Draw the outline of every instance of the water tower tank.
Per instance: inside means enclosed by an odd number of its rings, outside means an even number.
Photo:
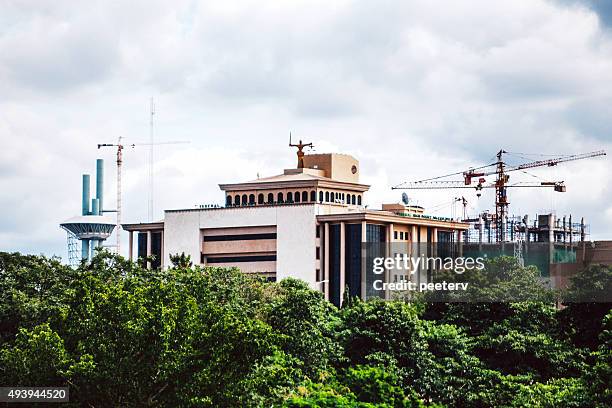
[[[108,238],[114,230],[115,224],[114,220],[109,217],[104,215],[103,205],[103,191],[104,187],[103,178],[103,159],[97,159],[96,174],[96,198],[90,199],[90,177],[87,173],[83,175],[82,196],[82,208],[81,215],[73,217],[61,223],[60,226],[69,233],[69,259],[71,264],[74,261],[71,256],[70,239],[75,239],[81,241],[81,259],[87,260],[91,258],[91,254],[95,247],[102,246],[102,242]]]

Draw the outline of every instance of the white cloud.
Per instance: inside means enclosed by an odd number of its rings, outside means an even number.
[[[153,95],[157,100],[156,140],[191,140],[191,145],[156,147],[156,208],[185,207],[208,201],[223,202],[217,184],[273,174],[294,165],[294,154],[286,146],[288,132],[316,143],[317,151],[351,152],[361,160],[363,181],[374,185],[368,200],[375,207],[385,200],[398,200],[401,193],[389,188],[402,181],[454,171],[489,161],[498,149],[532,153],[573,153],[612,147],[612,89],[612,41],[603,11],[590,9],[588,3],[535,1],[398,1],[286,2],[222,1],[204,3],[184,0],[179,2],[139,1],[126,3],[4,2],[0,6],[0,179],[1,196],[0,249],[63,254],[64,237],[56,224],[77,212],[80,205],[80,173],[93,170],[95,157],[107,158],[107,206],[114,201],[114,152],[95,150],[98,142],[114,142],[120,134],[138,142],[148,139],[148,99]],[[558,177],[566,181],[568,192],[553,199],[547,191],[511,191],[511,211],[520,213],[549,211],[586,217],[595,238],[609,237],[612,227],[609,205],[612,195],[608,176],[612,171],[609,157],[559,166],[556,174],[533,170],[541,178]],[[125,154],[125,221],[141,221],[147,218],[147,149],[138,148]],[[409,192],[421,204],[432,207],[460,193]],[[477,200],[472,192],[468,193],[472,212],[493,207],[491,193]]]

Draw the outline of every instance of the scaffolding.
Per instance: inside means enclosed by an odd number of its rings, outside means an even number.
[[[584,223],[583,217],[579,222],[572,222],[572,216],[559,218],[554,214],[537,215],[532,222],[528,216],[507,216],[500,224],[496,219],[496,214],[485,212],[477,218],[463,220],[470,224],[470,228],[465,233],[465,242],[474,243],[496,243],[496,237],[499,236],[497,229],[499,224],[504,229],[505,242],[521,242],[525,243],[540,242],[570,244],[584,242],[590,231],[590,226]]]
[[[78,267],[80,260],[80,251],[78,239],[75,234],[66,229],[67,235],[67,245],[68,265],[72,267]]]

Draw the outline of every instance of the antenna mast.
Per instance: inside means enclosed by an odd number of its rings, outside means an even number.
[[[151,97],[150,104],[150,137],[149,144],[150,142],[149,155],[149,175],[148,173],[149,178],[148,183],[149,183],[148,212],[148,221],[151,222],[153,221],[154,208],[154,124],[155,106],[154,102],[153,97]]]
[[[121,142],[122,137],[119,135],[117,146],[117,188],[116,225],[116,250],[118,255],[122,254],[121,253],[121,235],[122,195],[122,182],[121,178],[122,172],[122,154],[123,146]]]

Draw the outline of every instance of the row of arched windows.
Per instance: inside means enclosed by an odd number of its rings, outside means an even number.
[[[361,195],[350,194],[330,191],[325,192],[321,191],[319,193],[319,202],[333,203],[337,203],[353,205],[362,205],[362,200]]]
[[[226,195],[226,206],[246,206],[270,204],[297,203],[317,202],[317,196],[315,191],[297,191],[295,192],[287,192],[286,195],[282,192],[275,193],[267,193],[267,196],[260,192],[257,196],[254,194],[237,194],[232,197],[231,195]],[[357,205],[361,205],[362,202],[361,195],[350,194],[326,191],[327,192],[319,191],[318,198],[318,202],[323,203],[339,203]]]

